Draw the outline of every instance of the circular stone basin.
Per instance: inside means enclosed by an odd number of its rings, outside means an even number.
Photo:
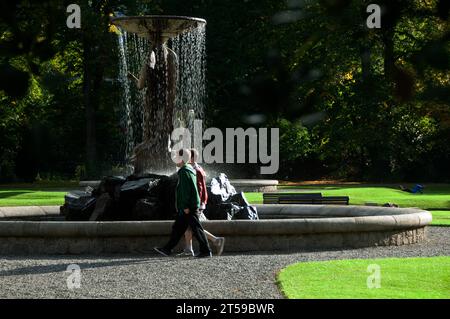
[[[238,192],[272,192],[277,191],[277,187],[279,183],[278,180],[272,180],[252,179],[235,179],[230,181],[231,185],[233,185]]]
[[[424,240],[426,236],[425,228],[432,220],[431,214],[424,210],[413,208],[396,208],[353,206],[310,205],[256,205],[260,217],[258,221],[241,220],[225,221],[203,221],[204,228],[216,235],[226,237],[225,252],[258,251],[274,251],[293,252],[301,250],[343,248],[413,244]],[[8,218],[16,218],[20,208],[0,208],[0,254],[88,254],[111,253],[147,253],[152,252],[153,247],[163,245],[168,239],[171,232],[173,221],[79,222],[54,221],[4,220]],[[38,207],[32,216],[35,220],[40,214],[44,219],[53,214],[57,216],[56,211],[48,208],[44,210]],[[32,208],[28,208],[29,212],[24,212],[20,218],[26,218],[25,214],[31,215]]]
[[[279,183],[278,180],[249,179],[235,179],[230,181],[231,185],[233,185],[238,192],[272,192],[277,191],[277,187]],[[89,186],[94,188],[99,187],[100,181],[80,181],[79,184],[80,187],[85,187]]]
[[[165,38],[172,38],[178,36],[178,35],[187,31],[198,27],[202,25],[206,25],[206,20],[198,18],[179,16],[149,15],[145,16],[134,16],[116,17],[111,19],[111,23],[112,23],[131,33],[136,33],[139,37],[150,38],[151,34],[157,34]]]

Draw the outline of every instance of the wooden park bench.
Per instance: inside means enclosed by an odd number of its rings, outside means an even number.
[[[317,199],[322,198],[322,194],[320,193],[276,193],[272,192],[270,193],[263,193],[263,203],[266,204],[280,204],[280,198],[281,198],[285,201],[287,201],[290,197],[294,200],[301,201],[310,201],[314,198]]]
[[[332,205],[349,205],[349,197],[347,196],[328,196],[326,197],[322,197],[320,200],[320,202],[316,202],[312,204]]]
[[[303,204],[342,205],[349,205],[349,196],[333,196],[323,197],[321,193],[263,193],[263,204]]]

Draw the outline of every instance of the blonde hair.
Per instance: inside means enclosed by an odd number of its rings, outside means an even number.
[[[190,156],[192,162],[197,162],[199,156],[199,152],[194,148],[190,149],[191,158]]]
[[[178,152],[178,157],[185,163],[189,163],[189,162],[191,158],[191,151],[189,149],[185,148],[184,149],[180,149]]]

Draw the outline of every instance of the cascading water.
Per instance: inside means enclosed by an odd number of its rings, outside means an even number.
[[[169,45],[177,57],[177,75],[174,114],[165,114],[166,109],[164,101],[168,99],[167,84],[163,78],[167,76],[167,66],[162,63],[154,67],[166,68],[158,73],[161,77],[152,79],[156,82],[155,91],[159,92],[153,95],[147,94],[148,87],[140,91],[127,77],[129,71],[138,77],[142,67],[148,60],[152,45],[148,39],[139,36],[135,33],[130,33],[123,30],[118,38],[120,69],[119,73],[122,90],[122,96],[123,114],[121,123],[124,127],[125,135],[125,163],[131,169],[130,161],[138,145],[142,145],[146,137],[151,136],[157,143],[153,142],[155,152],[164,152],[164,146],[168,144],[168,133],[167,127],[187,127],[192,133],[194,119],[203,119],[206,94],[206,86],[205,81],[206,65],[205,26],[204,23],[171,39]],[[166,173],[173,171],[173,163],[160,161],[156,166],[153,160],[139,162],[140,172]],[[152,48],[160,61],[164,59],[163,54],[156,48]],[[156,109],[151,107],[162,103],[163,107]],[[136,170],[136,163],[133,164]]]
[[[204,113],[206,94],[206,81],[205,77],[206,73],[206,29],[203,24],[197,28],[187,33],[182,34],[172,39],[172,48],[178,56],[178,62],[180,71],[177,88],[177,98],[176,103],[178,113],[176,117],[177,123],[173,123],[178,127],[187,127],[192,131],[193,121],[189,121],[189,114],[195,113],[195,119],[203,119]]]
[[[135,34],[130,34],[123,30],[118,36],[119,56],[120,61],[119,66],[119,80],[122,88],[121,101],[123,108],[121,123],[124,132],[125,152],[124,157],[126,166],[129,168],[127,173],[131,173],[130,163],[129,161],[133,153],[134,147],[142,141],[143,102],[144,103],[145,90],[138,90],[136,86],[128,80],[128,72],[138,75],[141,65],[141,61],[144,61],[145,52],[148,52],[148,41],[139,37]]]

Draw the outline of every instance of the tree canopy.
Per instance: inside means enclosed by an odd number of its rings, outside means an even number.
[[[207,90],[206,119],[209,126],[221,127],[280,127],[280,170],[277,177],[303,179],[328,177],[376,181],[403,180],[450,181],[450,53],[449,2],[444,0],[378,0],[382,9],[381,28],[369,29],[366,24],[367,6],[374,1],[358,0],[291,0],[287,1],[265,0],[230,1],[194,0],[152,0],[142,1],[118,0],[78,1],[81,8],[81,29],[70,29],[66,27],[67,7],[72,1],[48,0],[37,2],[27,0],[8,0],[1,3],[0,43],[0,181],[34,180],[40,178],[79,178],[96,177],[114,172],[114,167],[123,165],[124,133],[119,123],[121,115],[117,38],[109,23],[109,17],[119,12],[126,15],[163,14],[201,17],[207,20]],[[241,174],[255,171],[246,169]]]

